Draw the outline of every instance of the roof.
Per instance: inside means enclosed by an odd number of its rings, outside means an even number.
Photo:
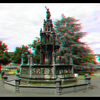
[[[19,67],[21,64],[15,64],[11,63],[7,65],[6,66],[6,67],[11,68]]]

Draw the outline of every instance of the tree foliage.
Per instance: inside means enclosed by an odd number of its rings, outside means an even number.
[[[12,62],[16,64],[21,64],[21,54],[23,53],[24,54],[23,61],[26,65],[27,62],[28,60],[28,54],[30,54],[29,50],[28,52],[28,47],[23,45],[20,47],[16,47],[16,49],[14,53],[11,57],[12,58]]]
[[[7,46],[4,42],[3,44],[3,41],[0,41],[0,74],[1,72],[1,64],[4,65],[6,65],[10,63],[11,62],[10,58],[10,54],[9,56],[7,49],[8,50]]]
[[[33,40],[33,43],[28,45],[30,48],[31,46],[34,51],[35,49],[34,55],[34,59],[33,57],[34,61],[33,59],[34,63],[39,64],[40,60],[40,52],[37,48],[36,46],[40,43],[40,38],[38,37],[37,36],[35,40]]]
[[[0,42],[0,63],[4,65],[5,65],[11,62],[10,58],[10,54],[9,56],[7,49],[8,51],[7,45],[1,41]]]
[[[86,43],[80,41],[79,39],[86,35],[86,32],[82,32],[80,31],[81,29],[81,24],[77,24],[78,19],[77,21],[76,19],[72,17],[68,17],[66,18],[63,13],[61,19],[62,20],[59,20],[55,21],[55,26],[54,26],[56,33],[56,44],[60,45],[60,47],[58,51],[56,52],[57,54],[56,61],[59,62],[59,57],[60,55],[63,62],[61,63],[65,63],[69,64],[70,60],[69,61],[70,55],[71,54],[72,54],[73,62],[73,63],[77,65],[82,63],[81,62],[81,61],[85,61],[86,60],[81,60],[87,57],[87,55],[92,54],[92,50],[88,48]],[[88,60],[86,61],[88,62],[90,61]]]
[[[91,54],[87,55],[85,55],[82,60],[82,62],[87,62],[95,64],[97,64],[96,58],[97,58],[95,55]]]

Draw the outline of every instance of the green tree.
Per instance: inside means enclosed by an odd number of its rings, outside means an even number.
[[[59,59],[58,55],[61,56],[61,61],[62,63],[66,63],[69,64],[70,60],[69,61],[70,55],[71,54],[72,54],[73,62],[73,63],[77,65],[81,64],[82,59],[85,58],[86,58],[87,54],[91,54],[92,52],[92,50],[88,48],[87,49],[86,43],[80,41],[79,39],[86,35],[86,32],[82,32],[80,31],[81,29],[81,25],[79,24],[77,24],[78,19],[77,21],[76,19],[72,17],[68,17],[66,18],[63,13],[61,19],[62,20],[58,20],[54,22],[55,26],[54,26],[56,34],[56,44],[60,45],[60,47],[58,51],[56,51],[57,55],[56,57],[56,61],[59,62],[60,59]]]
[[[85,56],[83,56],[82,62],[88,62],[93,64],[97,64],[96,58],[98,58],[93,54],[85,54]],[[90,49],[88,46],[86,47],[89,49]]]
[[[1,64],[4,65],[6,65],[11,62],[10,58],[10,54],[9,56],[7,49],[8,51],[7,45],[1,41],[0,42],[0,74],[1,72]]]
[[[11,57],[12,58],[12,62],[16,64],[21,64],[21,55],[23,52],[24,55],[23,62],[26,64],[28,60],[28,54],[30,54],[29,50],[28,52],[28,47],[23,45],[20,47],[16,47],[16,49],[14,53]]]

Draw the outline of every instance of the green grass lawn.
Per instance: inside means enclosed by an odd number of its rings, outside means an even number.
[[[1,75],[0,73],[0,80],[2,80]]]
[[[92,78],[90,79],[99,78],[99,76],[93,75],[88,75]],[[84,79],[84,75],[78,75],[79,76],[75,78],[79,79]]]
[[[16,74],[16,69],[12,69],[10,70],[8,70],[10,71],[6,73],[8,74]],[[1,68],[1,72],[3,70],[6,70],[6,68]],[[2,80],[1,75],[0,73],[0,80]]]
[[[2,80],[1,75],[0,73],[0,80]]]
[[[16,69],[8,69],[10,70],[6,73],[9,74],[16,74],[16,72],[17,74]],[[1,72],[3,70],[6,70],[6,68],[1,68]]]
[[[21,85],[30,85],[43,86],[56,86],[56,84],[38,84],[30,83],[30,84],[23,82],[21,82]],[[68,85],[77,84],[77,82],[73,82],[69,83],[63,83],[60,85]]]

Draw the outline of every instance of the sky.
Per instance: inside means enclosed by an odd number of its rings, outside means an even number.
[[[83,32],[87,32],[87,35],[80,39],[80,41],[84,42],[92,49],[94,54],[100,54],[100,16],[100,3],[10,3],[0,3],[0,41],[2,41],[6,44],[8,48],[8,52],[13,52],[15,51],[15,47],[21,47],[21,45],[25,45],[32,44],[33,40],[37,38],[35,37],[40,37],[40,28],[43,28],[43,20],[46,19],[46,11],[45,7],[46,5],[49,9],[51,13],[51,18],[53,21],[53,22],[57,20],[55,19],[61,19],[61,14],[63,14],[67,17],[75,17],[73,18],[78,19],[80,20],[76,23],[81,23],[81,27],[82,27],[81,31]]]

